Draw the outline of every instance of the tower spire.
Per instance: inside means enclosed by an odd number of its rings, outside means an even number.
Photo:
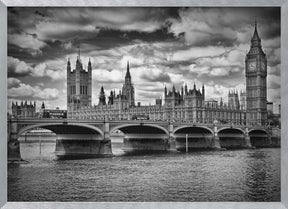
[[[127,62],[127,66],[126,77],[131,77],[130,73],[130,69],[129,60]]]
[[[127,61],[127,68],[125,78],[125,84],[129,84],[128,85],[132,84],[130,72],[130,68],[129,61]]]
[[[257,28],[257,20],[255,20],[254,27],[254,32],[253,36],[251,40],[252,42],[255,41],[260,41],[261,40],[258,33]]]
[[[253,35],[251,39],[251,44],[250,49],[248,53],[248,55],[263,54],[265,53],[263,52],[261,44],[261,40],[258,33],[257,26],[257,22],[255,19],[254,26],[254,31]]]
[[[80,43],[78,46],[78,57],[80,61]]]

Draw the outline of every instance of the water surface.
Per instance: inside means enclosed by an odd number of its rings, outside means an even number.
[[[41,155],[39,142],[22,143],[20,144],[22,157],[31,163],[8,166],[8,201],[158,201],[261,201],[280,201],[280,148],[253,149],[226,151],[207,151],[188,153],[151,154],[134,156],[123,156],[120,143],[113,143],[113,152],[117,156],[110,158],[59,161],[54,158],[55,142],[41,143]]]

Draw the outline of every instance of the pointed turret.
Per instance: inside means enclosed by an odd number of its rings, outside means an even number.
[[[91,71],[92,69],[92,65],[89,57],[88,66],[88,71]]]
[[[175,87],[173,83],[172,92],[175,93],[176,92],[175,89]]]
[[[127,70],[126,75],[127,77],[131,77],[130,72],[129,60],[128,62],[127,60]]]
[[[80,55],[80,44],[78,47],[78,54],[76,62],[76,71],[78,69],[82,70],[83,69],[82,66]]]
[[[42,102],[41,109],[45,109],[45,105],[44,102]]]
[[[68,58],[67,65],[67,72],[71,72],[71,67],[70,58]]]
[[[205,97],[205,88],[203,83],[202,88],[202,95],[204,99]]]
[[[125,84],[131,85],[132,84],[131,80],[130,69],[129,61],[127,61],[127,68],[125,78]]]
[[[99,98],[99,105],[106,105],[106,99],[103,84],[101,87]]]
[[[257,22],[255,19],[254,29],[254,33],[252,37],[251,41],[259,41],[260,43],[261,40],[258,33],[257,28]]]
[[[112,89],[110,92],[110,96],[108,98],[108,105],[113,105],[114,101],[114,97]]]
[[[249,51],[247,55],[253,55],[260,54],[264,54],[263,49],[262,51],[261,40],[258,33],[257,26],[257,22],[255,21],[254,31],[251,41],[251,46]]]

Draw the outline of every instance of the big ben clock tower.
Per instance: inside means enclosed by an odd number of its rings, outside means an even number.
[[[246,56],[245,63],[246,89],[247,109],[247,124],[252,125],[258,125],[262,126],[267,124],[267,61],[266,54],[262,51],[261,40],[258,34],[257,29],[257,24],[255,21],[255,28],[253,36],[251,40],[251,44],[250,49]]]

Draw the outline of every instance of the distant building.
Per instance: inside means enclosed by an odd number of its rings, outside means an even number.
[[[267,111],[268,115],[273,115],[274,111],[273,110],[273,102],[268,102],[267,100]]]
[[[30,103],[27,103],[27,101],[23,102],[22,100],[21,102],[18,106],[18,102],[14,103],[13,101],[12,104],[12,117],[23,118],[31,118],[36,117],[36,102],[32,103],[30,100]]]
[[[228,106],[234,108],[238,109],[240,108],[240,104],[239,100],[238,93],[235,89],[234,91],[229,91],[228,98]]]

